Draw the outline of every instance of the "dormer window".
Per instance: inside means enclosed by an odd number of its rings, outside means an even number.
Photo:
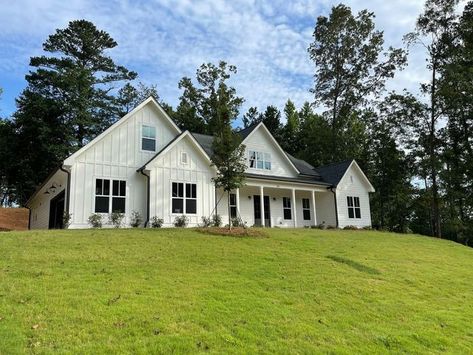
[[[255,151],[251,151],[250,149],[249,154],[249,167],[253,169],[267,170],[271,170],[271,155],[272,154]]]
[[[142,125],[142,132],[141,138],[142,136],[141,149],[144,151],[148,151],[155,152],[156,150],[156,128],[152,126],[144,125]]]

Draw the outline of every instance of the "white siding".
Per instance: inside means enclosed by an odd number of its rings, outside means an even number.
[[[66,190],[67,195],[67,176],[65,172],[59,170],[45,183],[43,188],[39,191],[35,198],[31,201],[30,205],[31,213],[30,225],[30,229],[48,229],[49,225],[49,219],[50,201],[56,196],[64,190]],[[55,192],[53,193],[50,192],[49,189],[53,184],[57,187]],[[46,194],[45,193],[46,191],[51,193]]]
[[[252,169],[248,168],[246,172],[256,174],[277,176],[290,177],[295,177],[299,174],[292,166],[285,155],[274,143],[266,130],[261,125],[243,142],[246,147],[245,156],[248,164],[248,158],[250,150],[271,154],[271,161],[272,165],[271,170]]]
[[[359,172],[358,168],[352,165],[338,185],[336,190],[337,194],[337,200],[339,220],[339,227],[342,228],[346,226],[354,226],[358,227],[371,226],[371,219],[369,199],[369,187],[361,173]],[[349,218],[348,213],[347,196],[359,197],[361,209],[361,218]]]
[[[292,211],[290,220],[285,220],[283,212],[283,197],[288,197],[292,199],[292,191],[288,188],[271,188],[266,187],[264,190],[264,195],[269,197],[271,226],[283,228],[289,227],[294,227],[294,217]],[[302,191],[296,190],[296,201],[297,227],[311,226],[316,224],[313,213],[311,191]],[[245,186],[240,189],[240,215],[243,222],[248,226],[252,226],[255,224],[254,213],[254,195],[259,195],[260,191],[259,187],[253,186]],[[222,216],[223,224],[228,224],[228,204],[227,195],[222,190],[218,190],[217,195],[217,200],[219,200],[217,211]],[[303,220],[302,198],[308,198],[310,202],[310,220]],[[316,209],[318,203],[316,198]],[[320,219],[317,214],[317,221]],[[334,209],[331,213],[334,214]]]
[[[146,177],[135,171],[155,155],[155,152],[141,151],[141,128],[143,124],[150,125],[156,127],[156,150],[159,151],[178,134],[164,115],[155,108],[153,104],[149,103],[136,112],[120,125],[116,127],[101,139],[93,144],[76,158],[71,170],[71,191],[70,210],[72,214],[71,228],[89,228],[87,218],[95,211],[95,178],[126,180],[126,215],[124,223],[128,224],[133,210],[137,211],[146,219]],[[104,221],[108,220],[105,214]]]
[[[173,226],[174,219],[181,214],[172,214],[171,206],[172,182],[195,183],[197,188],[197,213],[194,215],[188,214],[189,220],[189,226],[195,226],[200,223],[202,216],[210,216],[215,206],[215,190],[214,185],[211,179],[214,175],[213,170],[208,162],[197,149],[189,136],[186,136],[178,142],[168,151],[154,160],[148,167],[150,171],[150,219],[154,216],[164,219],[164,226],[167,227]],[[188,156],[188,164],[181,164],[181,152],[186,152]]]
[[[318,192],[316,194],[316,201],[317,223],[318,225],[323,224],[326,226],[331,226],[335,227],[336,225],[335,205],[334,200],[334,196],[332,192],[328,190],[324,193]]]

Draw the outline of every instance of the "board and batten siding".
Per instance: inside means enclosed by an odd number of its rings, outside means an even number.
[[[245,151],[245,156],[248,168],[247,169],[247,173],[287,177],[294,177],[298,176],[298,172],[294,169],[283,152],[276,146],[266,129],[261,126],[254,130],[248,138],[242,143],[246,146]],[[271,170],[249,168],[249,151],[254,151],[271,154]]]
[[[339,224],[340,229],[346,226],[351,226],[360,227],[371,226],[371,217],[369,195],[369,187],[364,178],[356,167],[353,164],[347,171],[342,179],[336,188]],[[359,197],[361,210],[361,218],[349,218],[348,209],[347,196]]]
[[[168,151],[159,156],[148,165],[150,180],[150,219],[155,216],[164,220],[164,227],[171,227],[176,217],[185,214],[189,219],[189,226],[197,226],[201,221],[202,216],[209,217],[214,209],[215,203],[215,189],[212,179],[215,174],[209,163],[191,140],[188,135],[180,140]],[[183,183],[192,183],[196,184],[197,201],[197,214],[189,214],[183,213],[176,214],[172,213],[172,182]],[[187,164],[182,163],[181,158],[181,153],[187,153]]]
[[[130,216],[133,211],[138,211],[145,220],[146,216],[146,178],[136,170],[153,157],[156,153],[141,150],[141,137],[142,125],[148,125],[156,127],[156,151],[160,150],[179,134],[168,120],[153,104],[149,103],[141,108],[112,130],[101,139],[93,144],[76,158],[71,168],[71,198],[70,203],[72,216],[70,228],[88,228],[88,217],[95,212],[95,182],[97,178],[126,181],[126,194],[125,217],[124,223],[129,224]],[[109,219],[104,214],[104,223]]]
[[[48,229],[49,223],[50,201],[64,190],[67,195],[67,174],[59,169],[49,180],[45,182],[44,186],[40,189],[35,197],[29,205],[30,209],[30,229]],[[49,189],[52,185],[56,186],[55,192],[51,192]],[[47,190],[48,194],[44,194]]]

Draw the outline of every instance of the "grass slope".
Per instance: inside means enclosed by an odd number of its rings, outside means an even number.
[[[473,250],[450,242],[422,237],[369,232],[302,230],[271,230],[268,238],[238,238],[203,235],[191,230],[122,230],[11,232],[0,234],[0,353],[48,353],[53,351],[80,353],[184,353],[206,351],[213,353],[290,353],[333,352],[337,353],[430,352],[471,353],[473,349]]]

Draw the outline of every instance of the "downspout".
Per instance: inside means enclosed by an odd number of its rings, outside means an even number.
[[[146,219],[144,225],[145,228],[148,227],[149,222],[150,218],[150,176],[144,173],[142,169],[139,169],[140,173],[146,177],[147,181],[147,198],[146,215]]]
[[[66,211],[69,216],[70,208],[69,210],[70,202],[70,190],[71,174],[69,170],[63,168],[65,167],[61,166],[60,167],[59,169],[67,174],[67,185],[66,190],[67,194],[66,199]]]
[[[338,210],[338,208],[336,195],[336,191],[335,191],[333,186],[332,186],[330,187],[329,188],[332,193],[333,193],[334,199],[335,212],[336,222],[336,228],[339,228]]]

